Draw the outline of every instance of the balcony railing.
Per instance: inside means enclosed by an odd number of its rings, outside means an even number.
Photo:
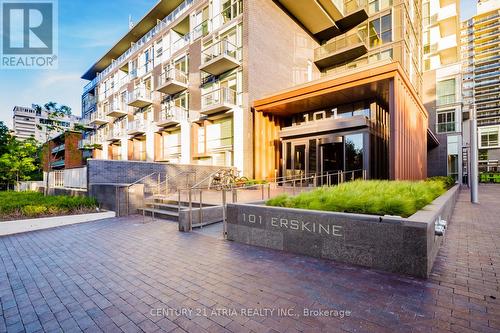
[[[108,122],[107,118],[103,112],[99,111],[91,113],[90,117],[91,123],[94,123],[99,125],[104,124]]]
[[[144,88],[136,88],[135,90],[129,93],[128,98],[128,104],[135,107],[144,107],[149,105],[152,104],[152,96],[151,91]]]
[[[194,28],[192,31],[191,36],[193,41],[199,38],[206,36],[209,32],[209,20],[205,20]]]
[[[125,129],[121,127],[119,127],[114,129],[108,133],[107,140],[110,141],[118,140],[120,138],[125,135]]]
[[[135,119],[129,122],[127,128],[127,133],[133,135],[143,133],[145,132],[147,122],[142,118],[137,118],[139,119]]]
[[[225,55],[229,56],[233,58],[237,59],[237,55],[238,47],[232,43],[225,39],[215,43],[211,45],[202,52],[202,63],[208,62],[220,56]]]
[[[365,41],[359,33],[352,33],[346,35],[334,38],[333,41],[327,43],[315,49],[314,54],[315,64],[322,68],[330,67],[351,60],[355,59],[367,53],[368,50]]]
[[[59,145],[55,147],[52,149],[52,153],[55,154],[61,151],[64,151],[65,149],[65,144],[60,144],[62,145]]]
[[[174,68],[167,69],[169,70],[163,72],[160,76],[159,85],[163,85],[170,81],[176,81],[180,83],[187,84],[188,82],[187,74],[184,72],[178,69]]]
[[[159,115],[158,125],[163,126],[177,124],[188,119],[187,114],[188,116],[188,111],[184,108],[179,106],[168,104],[164,104]]]
[[[218,112],[225,111],[232,109],[236,104],[237,95],[236,91],[226,87],[220,88],[205,94],[202,97],[202,114],[210,114]]]
[[[200,69],[210,74],[215,75],[219,75],[225,72],[240,66],[239,57],[239,48],[228,40],[224,39],[213,44],[206,48],[202,53],[202,62]]]
[[[54,168],[59,167],[64,167],[65,163],[65,160],[63,159],[62,159],[55,161],[51,162],[51,166]]]
[[[159,80],[157,90],[163,93],[170,94],[174,94],[187,89],[188,77],[186,73],[178,69],[174,68],[170,68],[159,76]]]
[[[243,6],[242,5],[242,0],[235,0],[230,6],[223,10],[212,18],[211,23],[212,29],[216,29],[225,24],[231,21],[237,17],[242,13]]]
[[[194,2],[194,0],[185,0],[173,11],[168,15],[153,28],[140,39],[136,42],[115,61],[111,64],[99,74],[99,79],[106,76],[110,72],[115,68],[121,65],[128,57],[141,48],[147,43],[155,36],[160,33],[164,31],[178,18],[189,9]]]

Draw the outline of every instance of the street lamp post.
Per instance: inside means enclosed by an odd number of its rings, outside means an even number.
[[[471,159],[470,164],[470,173],[471,195],[471,203],[479,203],[478,192],[478,143],[477,122],[476,107],[475,102],[472,107],[471,115],[470,128],[470,155]]]

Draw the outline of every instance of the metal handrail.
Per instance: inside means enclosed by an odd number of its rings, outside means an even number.
[[[198,186],[207,180],[211,179],[214,175],[224,170],[231,169],[233,168],[229,167],[223,167],[212,173],[194,185],[190,188],[188,188],[192,190],[197,189],[205,189],[203,188],[198,188]]]
[[[168,176],[167,174],[165,180],[159,183],[158,184],[158,193],[162,192],[160,190],[160,189],[163,184],[166,183],[168,184],[168,182],[170,179],[178,177],[184,174],[196,174],[196,171],[188,170],[186,171],[182,171],[174,175],[173,175]]]

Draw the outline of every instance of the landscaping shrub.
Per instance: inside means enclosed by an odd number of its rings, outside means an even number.
[[[456,181],[452,176],[435,176],[427,179],[427,181],[440,181],[444,182],[447,189],[449,189],[455,185]]]
[[[97,207],[97,203],[94,198],[65,196],[45,196],[41,193],[37,192],[16,192],[8,191],[6,192],[0,192],[0,220],[19,218],[58,215],[73,214],[82,211],[88,211],[93,210]]]
[[[39,216],[45,214],[47,211],[47,207],[38,205],[28,205],[21,208],[21,210],[22,214],[29,217]]]
[[[364,181],[360,180],[341,184],[333,187],[324,187],[308,192],[302,193],[296,196],[280,195],[267,201],[267,206],[273,206],[328,211],[381,215],[395,215],[407,217],[424,207],[446,191],[449,185],[449,180],[442,178],[416,182],[406,181],[388,181],[376,180]]]

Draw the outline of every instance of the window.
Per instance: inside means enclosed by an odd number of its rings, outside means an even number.
[[[453,77],[452,79],[442,80],[444,81],[439,81],[437,84],[437,106],[455,103],[456,99],[456,87],[455,80]]]
[[[499,139],[498,141],[499,135],[500,127],[486,127],[484,128],[479,128],[480,140],[480,148],[491,148],[498,147],[499,145]]]
[[[379,11],[389,7],[392,6],[393,0],[370,0],[368,1],[369,7],[369,14],[373,14]]]
[[[381,45],[392,41],[392,18],[391,14],[387,14],[370,22],[369,25],[369,39],[370,47],[374,48],[375,47],[381,46]]]
[[[437,130],[436,128],[437,133],[455,132],[456,128],[455,115],[455,111],[454,109],[452,110],[438,111],[437,114]]]
[[[427,2],[422,4],[423,8],[422,12],[423,20],[423,26],[426,27],[430,25],[430,4],[431,3]]]

